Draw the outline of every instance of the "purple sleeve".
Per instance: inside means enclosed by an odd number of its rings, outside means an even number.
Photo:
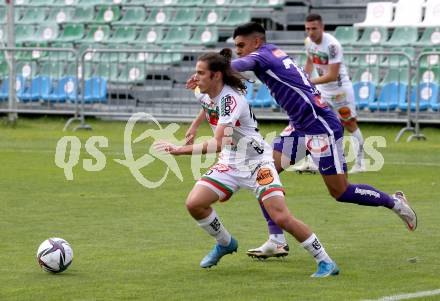
[[[231,64],[233,69],[240,72],[247,71],[254,71],[257,65],[257,61],[255,57],[251,55],[249,55],[242,58],[234,59]]]

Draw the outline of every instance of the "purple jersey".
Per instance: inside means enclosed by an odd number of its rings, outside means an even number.
[[[287,54],[275,45],[271,44],[265,44],[256,51],[244,57],[232,61],[232,67],[236,70],[241,72],[246,71],[254,71],[255,75],[268,87],[272,95],[280,106],[287,112],[290,122],[296,130],[306,132],[312,132],[319,131],[315,125],[321,128],[322,124],[318,119],[324,119],[332,125],[339,127],[340,125],[338,118],[334,113],[325,103],[321,102],[319,91],[309,81],[305,74]]]

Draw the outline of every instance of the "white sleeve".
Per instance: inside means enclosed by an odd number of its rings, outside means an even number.
[[[338,42],[334,42],[332,41],[328,46],[329,60],[328,64],[333,64],[342,63],[343,59],[342,47],[341,46]]]
[[[239,118],[243,110],[243,106],[245,102],[239,95],[233,95],[229,93],[221,98],[219,111],[220,114],[218,124],[234,126]]]

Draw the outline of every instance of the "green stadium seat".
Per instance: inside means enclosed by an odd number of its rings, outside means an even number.
[[[420,68],[419,71],[419,79],[421,83],[425,83],[428,82],[433,83],[440,84],[440,69],[437,65],[436,67],[430,68]],[[417,77],[418,76],[414,75],[412,80],[412,84],[415,86],[417,83]]]
[[[365,52],[370,52],[367,54],[360,54],[353,56],[357,59],[350,61],[349,65],[353,67],[356,66],[364,67],[369,66],[379,66],[383,60],[384,56],[384,55],[373,53],[376,52],[382,52],[384,51],[383,47],[363,47],[358,50]]]
[[[2,26],[0,26],[0,41],[3,43],[7,43],[7,28]]]
[[[370,28],[366,28],[362,34],[359,40],[353,43],[353,45],[360,46],[379,46],[383,43],[388,39],[388,31],[386,28],[382,27],[372,27]]]
[[[104,5],[107,4],[105,0],[80,0],[79,3],[80,5],[85,6],[87,5],[92,6]]]
[[[176,26],[174,27],[170,27],[164,38],[156,43],[161,45],[165,44],[172,45],[177,45],[182,44],[186,41],[190,40],[191,36],[191,31],[189,27]]]
[[[380,87],[388,83],[403,83],[407,84],[408,82],[408,68],[406,67],[402,67],[398,68],[397,67],[393,68],[389,68],[386,72],[383,79],[380,83]]]
[[[224,10],[222,9],[207,9],[203,11],[202,11],[201,15],[197,21],[196,20],[196,24],[205,25],[219,25],[223,19],[224,17]]]
[[[397,67],[408,66],[408,59],[405,57],[401,55],[384,55],[384,59],[381,63],[382,66],[389,67]],[[415,57],[415,49],[412,47],[394,47],[396,48],[391,48],[390,51],[398,52],[402,52],[408,55],[411,59],[411,62]]]
[[[285,5],[285,0],[256,0],[256,2],[254,6],[260,8],[283,8]]]
[[[110,27],[107,25],[94,25],[89,27],[89,30],[86,35],[85,38],[82,39],[81,43],[102,43],[107,42],[108,39],[110,35]]]
[[[53,0],[28,0],[28,6],[38,6],[36,7],[42,6],[51,7],[53,4]]]
[[[257,1],[258,0],[233,0],[232,2],[231,0],[228,6],[231,7],[247,7],[251,8],[255,6]]]
[[[371,82],[377,85],[378,85],[379,81],[379,70],[378,66],[368,66],[370,67],[366,67],[356,68],[356,71],[351,79],[353,83],[362,82]]]
[[[53,3],[54,6],[64,7],[68,6],[67,7],[75,6],[79,4],[79,0],[54,0]]]
[[[295,63],[296,61],[297,66],[302,67],[304,66],[306,61],[307,57],[305,53],[301,53],[303,54],[294,54],[293,56]]]
[[[134,49],[144,50],[146,51],[141,51],[130,54],[127,60],[128,62],[133,63],[154,63],[154,58],[156,54],[157,53],[150,52],[148,51],[148,47],[146,48],[145,46],[141,45],[140,45]]]
[[[146,12],[144,7],[126,7],[124,11],[123,10],[123,15],[121,19],[112,23],[112,25],[136,25],[143,24],[146,18]]]
[[[199,7],[204,5],[204,0],[176,0],[177,2],[176,6],[187,7]]]
[[[61,52],[54,52],[48,57],[44,58],[44,60],[53,61],[67,61],[71,62],[76,60],[76,56],[73,52],[69,51],[65,51]],[[73,43],[65,42],[55,41],[51,43],[51,47],[56,48],[71,49],[75,49]]]
[[[129,55],[125,52],[117,52],[118,49],[125,49],[128,47],[125,45],[120,45],[114,44],[106,47],[106,49],[111,50],[115,50],[115,52],[103,52],[99,55],[99,59],[93,59],[100,62],[108,63],[113,62],[111,63],[119,62],[123,62],[127,61]]]
[[[423,47],[432,46],[440,46],[440,27],[434,27],[430,28],[426,28],[423,33],[421,37],[417,42],[413,43],[414,46],[419,46]]]
[[[200,26],[198,27],[197,27],[194,33],[190,39],[184,42],[184,44],[188,45],[201,46],[216,46],[217,43],[219,38],[218,34],[218,30],[217,27],[215,27],[211,26],[211,27]]]
[[[4,7],[0,7],[0,24],[6,24],[7,22],[6,12],[6,8]]]
[[[334,35],[336,39],[340,42],[340,44],[344,46],[348,45],[352,45],[357,41],[358,35],[357,29],[352,26],[338,26],[335,31]]]
[[[59,42],[75,42],[81,40],[84,36],[85,32],[84,25],[80,24],[66,24],[63,30],[56,40]]]
[[[23,76],[23,78],[32,78],[36,76],[37,72],[37,66],[36,62],[32,61],[33,62],[27,61],[17,61],[16,64],[16,73],[17,77],[19,75]]]
[[[169,22],[172,16],[172,10],[159,8],[154,8],[150,13],[146,20],[145,20],[144,24],[149,25],[167,25]]]
[[[247,9],[234,9],[229,11],[229,12],[225,14],[225,18],[221,21],[219,25],[230,26],[236,26],[250,21],[251,20],[250,11]]]
[[[161,42],[164,38],[165,34],[164,28],[162,27],[156,27],[152,26],[154,27],[144,27],[138,37],[134,42],[136,44],[141,44],[146,45],[157,44]]]
[[[19,21],[20,24],[40,24],[45,22],[46,18],[46,14],[47,10],[42,8],[30,7],[22,10],[23,14]]]
[[[59,28],[58,24],[54,23],[56,24],[43,24],[38,27],[35,33],[33,38],[29,41],[34,42],[38,42],[42,41],[49,42],[56,40],[59,34]]]
[[[55,8],[52,8],[49,13],[48,21],[53,22],[55,22],[59,24],[70,23],[73,19],[74,12],[74,8],[72,7],[59,7]]]
[[[121,16],[120,8],[117,6],[98,6],[97,9],[96,7],[97,11],[96,18],[91,22],[93,23],[97,23],[102,24],[111,23],[119,20]]]
[[[144,81],[146,77],[145,67],[143,64],[135,63],[126,63],[121,65],[121,71],[118,77],[113,81],[120,83],[140,83]]]
[[[73,15],[71,22],[72,23],[77,23],[86,24],[91,23],[94,19],[94,15],[95,11],[93,6],[76,6]]]
[[[172,18],[168,24],[173,25],[187,25],[194,24],[197,18],[197,10],[193,8],[182,8],[178,9],[174,17],[175,18]]]
[[[428,55],[424,55],[419,59],[421,59],[420,63],[420,67],[425,68],[434,68],[440,66],[440,56],[437,54],[426,54]],[[440,53],[440,48],[428,47],[427,48],[423,48],[420,53],[429,52],[435,52]]]
[[[35,27],[32,25],[27,25],[17,24],[15,27],[15,39],[17,44],[19,44],[27,41],[32,40],[35,32]]]
[[[38,75],[48,76],[49,77],[54,79],[58,79],[65,76],[66,75],[65,70],[65,63],[61,61],[47,61],[43,63],[42,64],[38,73]]]
[[[111,36],[108,40],[108,43],[128,44],[132,44],[135,40],[137,35],[136,30],[133,26],[122,26],[120,27],[116,27]]]
[[[92,77],[93,71],[93,65],[91,64],[86,64],[85,67],[84,67],[81,65],[77,66],[75,62],[72,62],[67,65],[66,76],[71,76],[76,77],[79,79],[81,79],[83,74],[82,73],[84,68],[84,77],[86,79]]]
[[[5,61],[4,60],[0,60],[0,79],[3,79],[9,76],[9,72],[8,63]]]
[[[182,62],[183,57],[182,53],[173,51],[173,52],[167,50],[160,53],[155,56],[154,59],[153,64],[173,65],[178,65]]]
[[[29,6],[29,4],[30,0],[15,0],[15,6]]]
[[[389,40],[382,43],[383,46],[388,46],[392,47],[401,46],[405,46],[414,44],[418,39],[418,29],[415,27],[397,27],[399,28],[395,28]]]

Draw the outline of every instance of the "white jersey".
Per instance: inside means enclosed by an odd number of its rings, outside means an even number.
[[[211,100],[207,94],[201,94],[198,98],[202,106],[205,111],[207,120],[214,132],[217,125],[228,125],[233,128],[232,139],[232,144],[224,146],[219,156],[219,163],[244,171],[251,170],[263,162],[273,162],[272,153],[272,149],[259,132],[257,121],[246,100],[243,96],[229,86],[225,85],[220,94]]]
[[[343,87],[351,87],[351,82],[348,75],[347,70],[343,62],[343,53],[342,48],[338,40],[328,33],[323,33],[322,40],[319,45],[315,43],[308,38],[306,39],[305,44],[307,56],[311,59],[316,69],[319,76],[321,76],[328,73],[329,68],[328,64],[335,64],[340,63],[338,80],[323,84],[317,85],[317,87],[324,97],[328,94],[334,95],[335,94],[340,93]]]

